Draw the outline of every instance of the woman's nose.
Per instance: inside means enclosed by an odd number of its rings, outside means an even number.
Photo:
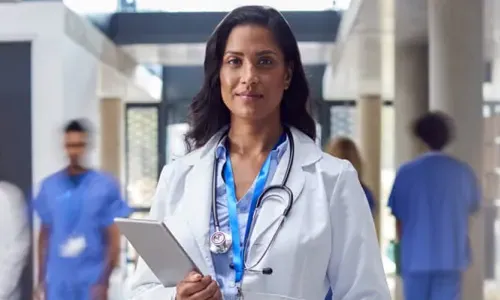
[[[259,82],[259,78],[258,73],[255,67],[251,64],[245,64],[242,69],[241,80],[243,84],[252,85],[256,84]]]

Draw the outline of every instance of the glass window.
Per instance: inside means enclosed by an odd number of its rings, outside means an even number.
[[[500,155],[499,138],[500,110],[498,105],[491,103],[486,103],[483,108],[484,123],[483,146],[483,155],[482,176],[478,176],[482,181],[483,212],[485,225],[485,290],[486,294],[492,294],[496,288],[494,283],[497,281],[500,268],[500,246],[500,220],[497,216],[500,196],[500,190],[499,186],[500,179],[499,175]]]
[[[330,133],[331,137],[342,136],[346,136],[354,139],[355,132],[356,107],[348,105],[343,106],[330,106],[330,125],[331,123]]]
[[[387,274],[393,274],[396,268],[395,263],[385,254],[388,252],[391,240],[394,240],[396,236],[395,227],[395,220],[387,206],[388,198],[391,190],[395,175],[394,159],[395,149],[395,128],[394,124],[395,120],[394,111],[394,107],[392,106],[383,106],[382,110],[381,129],[381,174],[379,206],[380,222],[380,242],[383,258],[384,268]]]
[[[157,180],[159,172],[158,169],[159,160],[158,147],[159,140],[158,125],[158,108],[155,104],[154,106],[131,106],[127,107],[126,122],[126,140],[127,146],[126,159],[127,181],[127,198],[131,207],[149,207],[156,188]]]

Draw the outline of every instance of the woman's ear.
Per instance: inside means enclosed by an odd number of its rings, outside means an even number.
[[[287,68],[284,79],[285,81],[284,86],[286,91],[289,87],[292,79],[293,70],[293,66],[291,65],[290,64]]]

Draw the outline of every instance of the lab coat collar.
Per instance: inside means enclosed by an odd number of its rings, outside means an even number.
[[[313,164],[321,158],[322,153],[320,149],[316,146],[315,142],[306,135],[294,127],[290,127],[295,145],[295,156],[294,163],[298,163],[304,167]],[[183,163],[192,166],[196,164],[201,160],[207,158],[207,156],[214,160],[215,156],[215,150],[223,134],[227,133],[227,129],[226,127],[217,133],[202,147],[190,153],[183,158]]]
[[[184,199],[186,207],[184,211],[190,230],[207,265],[200,268],[207,270],[211,275],[215,276],[214,268],[209,247],[209,237],[212,197],[212,189],[213,183],[212,179],[216,148],[219,141],[226,130],[221,130],[203,147],[190,153],[181,160],[188,167],[192,167],[186,178],[185,195]],[[309,165],[313,164],[321,158],[322,154],[321,150],[315,145],[314,141],[295,128],[291,128],[291,130],[295,145],[294,161],[287,185],[293,192],[294,202],[299,197],[305,183],[305,176],[302,168]],[[254,243],[265,236],[268,230],[280,218],[286,204],[281,201],[265,201],[257,219],[250,242],[250,251]],[[279,164],[271,184],[280,184],[284,176],[289,158],[289,146]]]

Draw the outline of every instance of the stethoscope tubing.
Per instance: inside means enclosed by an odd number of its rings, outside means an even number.
[[[294,141],[293,136],[289,128],[285,126],[284,130],[289,142],[290,151],[289,158],[286,169],[284,177],[280,185],[273,185],[266,188],[262,193],[258,199],[256,205],[256,211],[258,211],[263,203],[264,197],[267,194],[271,191],[280,189],[284,190],[290,197],[286,207],[283,214],[286,217],[289,213],[293,205],[293,194],[291,190],[286,186],[293,165],[294,155]],[[215,232],[220,231],[220,224],[218,216],[216,196],[217,164],[217,159],[215,158],[213,169],[212,180],[212,211],[214,222]],[[222,135],[217,144],[218,144],[227,136],[227,132]],[[252,224],[250,224],[251,232],[253,229],[253,222],[255,215],[254,211],[254,216],[250,219]]]

